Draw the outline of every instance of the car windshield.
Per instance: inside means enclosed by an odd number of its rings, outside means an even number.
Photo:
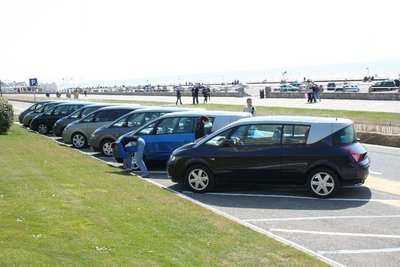
[[[335,145],[346,145],[356,143],[357,141],[355,130],[353,125],[350,125],[338,131],[333,134],[333,141]]]

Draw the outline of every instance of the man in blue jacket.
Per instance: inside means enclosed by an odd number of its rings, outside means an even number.
[[[143,156],[145,145],[145,141],[141,137],[137,136],[129,136],[127,137],[122,137],[117,140],[112,146],[113,151],[118,151],[121,153],[124,163],[123,167],[125,171],[132,171],[132,162],[134,153],[136,157],[136,163],[144,174],[140,175],[144,178],[149,176],[147,168],[143,160]]]

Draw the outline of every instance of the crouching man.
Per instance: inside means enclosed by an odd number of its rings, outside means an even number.
[[[124,171],[132,172],[132,165],[133,155],[136,154],[136,163],[139,167],[143,174],[140,176],[144,178],[149,176],[147,168],[143,160],[143,156],[145,145],[145,141],[141,137],[137,136],[128,136],[119,138],[116,142],[112,144],[113,153],[119,151],[119,152],[123,159],[123,167]]]

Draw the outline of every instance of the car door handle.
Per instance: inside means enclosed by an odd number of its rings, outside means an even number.
[[[214,161],[216,159],[214,158],[210,158],[210,160]]]

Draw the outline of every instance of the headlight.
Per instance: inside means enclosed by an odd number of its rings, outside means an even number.
[[[175,156],[171,156],[170,158],[170,162],[172,162],[176,160],[178,158]]]

